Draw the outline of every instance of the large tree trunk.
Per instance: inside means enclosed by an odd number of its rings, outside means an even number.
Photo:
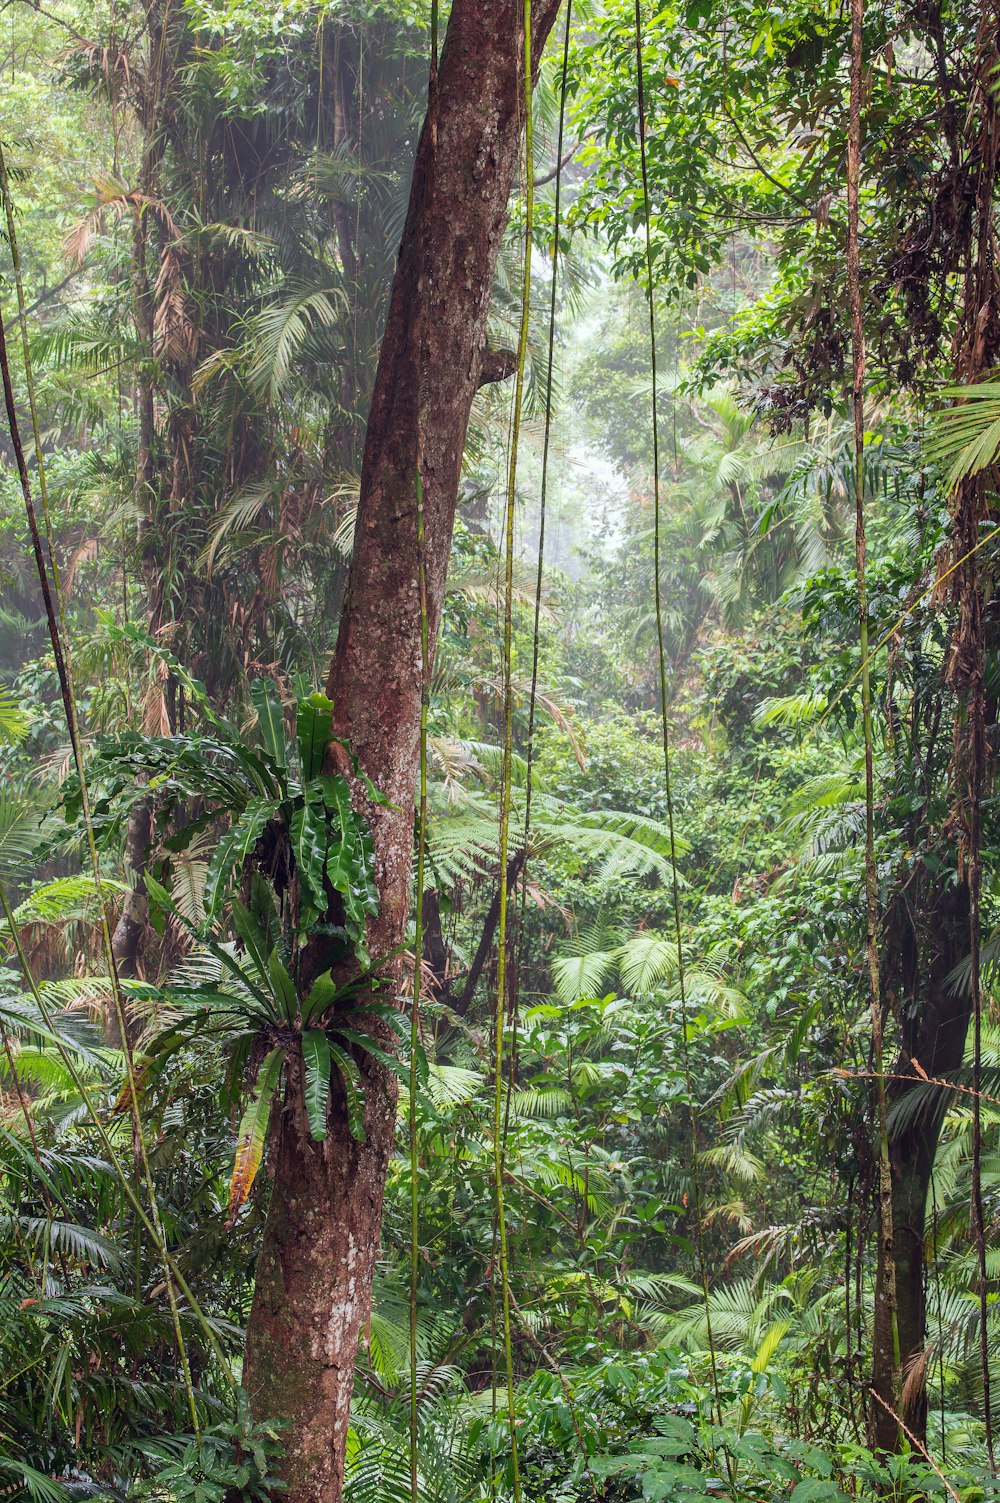
[[[368,810],[375,836],[380,909],[368,932],[372,954],[398,990],[398,965],[384,960],[400,947],[408,918],[421,679],[417,530],[417,472],[423,481],[428,614],[433,645],[443,599],[465,435],[474,394],[484,378],[486,317],[523,127],[521,0],[454,0],[440,68],[437,119],[426,122],[418,145],[411,195],[369,419],[351,573],[328,689],[335,706],[335,726],[392,805]],[[301,1080],[290,1070],[284,1106],[272,1133],[273,1188],[247,1336],[245,1382],[255,1414],[285,1418],[287,1503],[338,1503],[342,1489],[346,1432],[359,1332],[368,1309],[395,1113],[393,1085],[371,1061],[360,1060],[367,1073],[365,1143],[352,1142],[338,1101],[334,1102],[330,1135],[322,1146],[310,1142],[303,1123]],[[558,11],[558,0],[535,0],[532,53],[536,59]]]
[[[912,912],[922,912],[923,944],[918,942],[904,898],[897,900],[888,925],[887,942],[894,952],[889,958],[893,975],[899,979],[898,1010],[902,1026],[901,1049],[887,1084],[897,1315],[904,1398],[902,1419],[924,1441],[927,1416],[926,1361],[925,1233],[928,1195],[941,1124],[951,1093],[942,1087],[931,1110],[900,1120],[899,1103],[922,1082],[920,1071],[938,1078],[961,1067],[972,1006],[968,987],[956,987],[949,975],[969,951],[968,888],[962,883],[936,893],[927,881],[915,886]],[[884,1402],[871,1405],[872,1445],[893,1452],[899,1445],[899,1427],[884,1405],[894,1408],[892,1323],[883,1293],[885,1269],[880,1238],[874,1312],[872,1387]],[[920,973],[926,959],[926,977]]]
[[[958,615],[950,636],[946,675],[958,698],[952,768],[952,828],[958,830],[963,883],[945,888],[948,866],[936,880],[927,874],[895,903],[898,918],[907,902],[921,924],[922,939],[905,937],[906,923],[887,926],[891,952],[895,927],[903,940],[889,959],[901,977],[899,1001],[901,1048],[896,1075],[914,1078],[913,1060],[930,1076],[940,1076],[961,1066],[973,1004],[973,981],[958,990],[947,979],[958,961],[970,957],[973,930],[978,934],[979,805],[992,780],[995,758],[986,733],[986,722],[996,723],[996,705],[986,703],[983,675],[984,633],[983,601],[992,584],[978,553],[984,525],[993,521],[983,475],[963,480],[951,495],[953,572],[950,585]],[[994,84],[997,68],[997,14],[993,4],[982,4],[971,63],[970,92],[960,137],[944,74],[943,124],[951,139],[953,158],[964,155],[971,212],[962,218],[963,233],[951,243],[952,271],[963,276],[961,312],[955,340],[956,379],[970,384],[982,380],[1000,359],[1000,292],[994,248],[996,236],[994,204],[1000,150],[1000,120]],[[923,1355],[926,1349],[924,1238],[928,1190],[948,1091],[942,1088],[937,1111],[890,1131],[890,1154],[893,1182],[893,1226],[904,1420],[922,1441],[926,1430],[927,1404]],[[893,1416],[884,1409],[892,1397],[892,1333],[883,1295],[884,1252],[880,1247],[877,1272],[872,1386],[883,1402],[872,1405],[870,1430],[876,1447],[896,1451],[903,1438]],[[890,1106],[913,1087],[906,1078],[889,1082]]]

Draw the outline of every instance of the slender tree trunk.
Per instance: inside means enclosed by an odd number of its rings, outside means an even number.
[[[476,989],[492,950],[499,922],[500,894],[498,888],[484,917],[480,940],[461,993],[454,1005],[454,1012],[464,1017],[472,1004]],[[517,851],[509,858],[507,868],[507,886],[508,896],[512,892],[524,865],[525,851]]]
[[[139,974],[139,956],[147,919],[147,898],[144,881],[147,853],[152,834],[152,801],[145,799],[134,807],[129,816],[126,833],[125,864],[133,878],[133,884],[124,898],[120,915],[113,934],[113,952],[120,976],[132,979]]]
[[[155,448],[155,309],[149,273],[150,241],[150,203],[157,190],[162,154],[162,133],[157,111],[166,44],[161,4],[154,3],[147,16],[149,46],[143,97],[138,111],[144,139],[138,182],[140,201],[133,211],[131,269],[135,327],[138,352],[135,397],[137,422],[135,473],[135,500],[138,525],[138,549],[148,632],[155,638],[163,625],[164,605],[163,570],[154,535],[158,491]],[[112,937],[112,952],[119,974],[127,979],[138,975],[147,919],[148,904],[144,878],[147,853],[152,831],[152,801],[144,801],[132,810],[126,831],[125,866],[133,879]],[[108,1028],[113,1040],[118,1031],[117,1019],[109,1019]]]
[[[519,153],[522,49],[520,0],[454,0],[441,62],[436,109],[422,131],[367,432],[352,569],[327,689],[335,704],[335,728],[392,803],[368,810],[375,837],[380,909],[368,932],[371,949],[386,978],[398,987],[398,963],[387,960],[403,941],[409,911],[414,797],[421,687],[416,493],[418,470],[423,483],[424,556],[432,647],[441,611],[465,436],[474,395],[482,379],[490,291]],[[337,1101],[325,1144],[311,1144],[303,1126],[301,1079],[293,1069],[272,1136],[273,1188],[247,1336],[245,1382],[255,1414],[286,1418],[284,1476],[288,1503],[340,1503],[346,1433],[359,1332],[367,1315],[395,1113],[394,1082],[362,1058],[367,1077],[364,1144],[351,1141]],[[558,10],[558,0],[535,0],[532,53],[537,59]]]
[[[968,955],[968,890],[960,883],[938,895],[923,883],[912,897],[913,912],[921,912],[927,935],[919,946],[903,898],[896,901],[887,932],[894,974],[899,980],[898,1010],[903,1028],[902,1047],[887,1085],[897,1317],[902,1374],[902,1419],[923,1440],[927,1431],[926,1354],[925,1238],[927,1201],[941,1124],[951,1093],[942,1087],[932,1110],[900,1121],[899,1107],[907,1095],[922,1084],[921,1071],[938,1078],[961,1067],[971,1011],[969,991],[949,981],[955,966]],[[874,1315],[872,1385],[885,1403],[892,1405],[893,1345],[886,1301],[882,1297],[885,1273],[880,1256],[877,1268]],[[872,1440],[876,1448],[894,1452],[899,1444],[899,1426],[881,1404],[872,1405]],[[930,953],[923,976],[920,949]],[[932,906],[930,918],[925,903]]]
[[[428,887],[424,890],[422,905],[423,953],[421,959],[429,978],[429,994],[435,1000],[441,999],[447,992],[448,949],[443,932],[440,898],[440,892],[435,888]]]

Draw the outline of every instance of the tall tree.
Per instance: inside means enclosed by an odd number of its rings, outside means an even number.
[[[415,774],[421,687],[417,485],[422,482],[428,619],[432,647],[442,606],[465,436],[478,386],[509,373],[509,364],[486,349],[486,323],[492,281],[517,165],[523,123],[524,16],[519,0],[455,0],[420,142],[367,431],[354,552],[345,605],[328,681],[336,729],[390,803],[367,809],[374,831],[380,907],[368,934],[376,972],[389,986],[399,983],[399,953],[409,916]],[[289,1422],[284,1469],[290,1503],[337,1503],[342,1491],[346,1434],[359,1334],[368,1306],[395,1115],[393,1079],[367,1054],[357,1060],[366,1077],[365,1140],[354,1140],[335,1076],[327,1138],[317,1145],[309,1136],[301,1068],[289,1068],[284,1103],[272,1126],[273,1185],[247,1336],[245,1382],[257,1415],[280,1414]],[[541,0],[531,9],[532,58],[537,61],[558,10],[558,0]],[[303,984],[329,964],[321,936],[308,954]],[[330,743],[331,771],[337,760],[337,743]]]
[[[899,1106],[890,1120],[889,1149],[893,1182],[893,1232],[900,1354],[904,1376],[904,1417],[922,1438],[926,1429],[926,1312],[924,1239],[929,1188],[946,1099],[934,1101],[931,1112],[905,1111],[907,1094],[921,1088],[923,1072],[937,1078],[961,1067],[970,1021],[975,1020],[973,1088],[979,1088],[981,985],[979,970],[981,862],[981,805],[995,772],[996,697],[985,690],[984,652],[996,646],[983,609],[990,571],[977,554],[985,523],[991,518],[991,499],[982,474],[961,480],[951,497],[952,525],[946,560],[956,614],[949,645],[947,678],[958,697],[951,774],[953,805],[949,845],[958,834],[957,866],[945,861],[929,882],[920,870],[894,898],[896,949],[888,954],[900,977],[901,1019],[900,1051],[890,1089]],[[947,73],[941,83],[941,117],[950,149],[950,169],[943,180],[950,196],[963,195],[948,256],[952,273],[963,278],[963,296],[954,344],[956,378],[971,385],[984,379],[1000,358],[1000,290],[994,258],[998,115],[993,79],[997,68],[998,17],[994,4],[983,4],[963,70],[968,100],[959,126]],[[900,1444],[900,1429],[885,1405],[891,1392],[892,1350],[886,1325],[885,1258],[880,1246],[875,1294],[872,1386],[884,1401],[872,1411],[872,1439],[880,1448],[895,1449]],[[973,1174],[972,1231],[979,1253],[981,1296],[986,1307],[983,1215],[978,1166]],[[982,1332],[984,1405],[990,1405],[984,1322]],[[969,959],[969,984],[956,983],[954,967]],[[979,1137],[978,1107],[974,1136]]]

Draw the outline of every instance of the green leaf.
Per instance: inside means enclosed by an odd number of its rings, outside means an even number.
[[[328,1010],[342,990],[333,981],[330,970],[320,974],[313,983],[303,1006],[303,1022],[308,1025]]]
[[[325,694],[314,693],[298,702],[296,722],[303,783],[309,783],[318,777],[322,770],[326,746],[333,737],[332,718],[333,704]]]
[[[203,933],[178,910],[167,890],[152,877],[148,870],[143,877],[149,899],[163,911],[175,917],[221,965],[241,982],[261,1005],[262,1010],[269,1019],[274,1017],[273,999],[256,983],[254,979],[212,935]]]
[[[290,1024],[294,1023],[298,1009],[298,1000],[294,981],[281,959],[276,945],[268,956],[267,969],[268,978],[278,1011]]]
[[[277,769],[286,771],[288,763],[288,750],[286,742],[284,717],[281,703],[272,683],[264,678],[251,681],[250,692],[257,714],[258,729],[265,749]]]
[[[323,1029],[309,1029],[302,1036],[302,1047],[304,1063],[304,1091],[306,1111],[313,1140],[320,1142],[327,1136],[327,1108],[330,1094],[331,1074],[331,1053],[330,1044]]]
[[[365,1142],[364,1115],[364,1087],[357,1064],[348,1052],[333,1040],[328,1038],[329,1049],[333,1062],[337,1065],[344,1089],[349,1129],[356,1141]]]
[[[8,688],[0,687],[0,744],[12,745],[24,739],[30,726],[30,718],[15,695]]]
[[[278,1046],[268,1054],[263,1062],[251,1100],[240,1122],[238,1143],[231,1182],[228,1214],[230,1222],[247,1199],[262,1161],[272,1098],[279,1079],[283,1058],[283,1050]]]
[[[397,1008],[386,1002],[366,1001],[357,1008],[357,1012],[372,1014],[378,1017],[389,1027],[393,1030],[402,1042],[408,1042],[410,1035],[410,1022]]]
[[[345,926],[355,944],[357,954],[363,965],[370,964],[365,942],[366,915],[375,915],[378,910],[378,894],[374,879],[374,843],[368,824],[352,805],[350,787],[341,776],[324,776],[317,779],[325,802],[333,817],[333,827],[327,861],[327,876],[331,884],[344,898]]]
[[[945,490],[949,491],[963,480],[980,472],[994,463],[1000,450],[1000,382],[983,382],[970,385],[945,388],[941,394],[945,399],[955,399],[956,405],[933,413],[931,431],[926,445],[932,458],[942,465],[951,465],[945,481]]]
[[[267,978],[267,959],[270,952],[266,937],[255,915],[246,908],[239,899],[234,897],[231,902],[231,910],[234,926],[262,980]]]
[[[327,905],[324,878],[327,856],[328,834],[326,811],[315,785],[306,785],[303,802],[294,812],[290,822],[290,836],[300,884],[300,903],[299,924],[300,932],[306,932],[325,913]]]
[[[409,1080],[408,1066],[389,1053],[372,1038],[349,1027],[337,1024],[336,1034],[366,1051],[405,1083]],[[423,1067],[423,1081],[425,1082],[428,1074],[426,1056],[424,1056]],[[419,1055],[424,1051],[418,1050],[417,1063],[418,1079],[421,1075]]]
[[[268,974],[267,963],[271,950],[281,943],[282,928],[273,886],[257,870],[251,873],[250,892],[250,908],[245,907],[235,896],[230,903],[235,927],[262,980],[266,983]]]
[[[274,800],[256,799],[249,802],[241,816],[223,836],[212,855],[207,872],[204,901],[206,914],[211,917],[218,913],[221,907],[227,885],[235,868],[242,865],[252,851],[275,810]]]
[[[791,1495],[790,1503],[846,1503],[846,1494],[831,1481],[822,1479],[804,1479],[797,1484]]]

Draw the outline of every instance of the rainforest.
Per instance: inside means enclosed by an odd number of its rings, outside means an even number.
[[[1000,3],[987,0],[0,0],[0,1496],[11,1503],[859,1503],[1000,1500],[1000,214]]]

